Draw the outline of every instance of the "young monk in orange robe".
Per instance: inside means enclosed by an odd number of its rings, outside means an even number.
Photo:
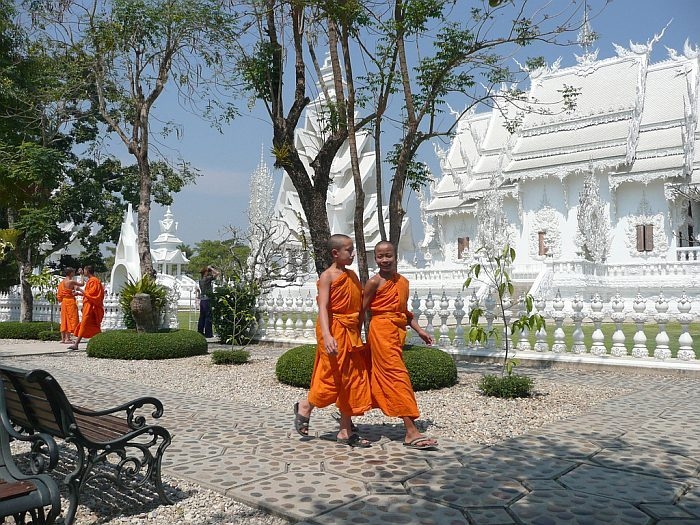
[[[433,338],[421,328],[407,307],[409,295],[409,285],[408,280],[396,272],[396,256],[393,244],[387,241],[382,241],[376,245],[374,253],[379,272],[367,281],[364,289],[363,312],[369,308],[371,319],[367,337],[372,363],[370,377],[373,406],[381,409],[386,416],[402,418],[406,430],[404,445],[415,449],[435,450],[437,443],[434,439],[421,435],[414,422],[420,415],[408,372],[402,358],[402,350],[406,336],[406,328],[409,324],[427,344],[433,344]]]
[[[76,271],[68,266],[64,271],[65,278],[58,284],[56,297],[61,306],[61,321],[60,325],[61,339],[61,343],[69,344],[73,342],[71,336],[79,323],[79,318],[77,305],[75,297],[75,291],[80,285],[79,281],[73,280]]]
[[[77,337],[76,342],[67,348],[74,350],[78,350],[78,345],[83,338],[89,338],[101,332],[101,323],[104,316],[104,289],[101,282],[93,273],[93,267],[89,265],[84,267],[84,275],[88,278],[81,293],[83,295],[82,318],[74,332]]]
[[[345,266],[352,263],[354,256],[354,246],[351,238],[345,235],[331,235],[328,245],[334,262],[319,276],[317,300],[319,311],[316,327],[317,347],[315,361],[308,398],[294,405],[296,431],[303,436],[308,436],[310,414],[314,407],[325,407],[335,403],[341,414],[339,431],[336,437],[337,442],[354,447],[368,447],[371,443],[352,431],[351,417],[363,414],[371,408],[371,397],[366,363],[362,351],[364,347],[361,337],[362,286],[356,274]]]

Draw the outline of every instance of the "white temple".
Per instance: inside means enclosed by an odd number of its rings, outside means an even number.
[[[678,192],[700,184],[700,51],[687,42],[682,53],[670,49],[667,60],[650,64],[651,47],[659,41],[663,32],[645,44],[615,45],[615,57],[598,60],[598,49],[576,57],[576,65],[560,68],[560,62],[530,72],[526,98],[536,111],[526,112],[512,104],[503,113],[520,121],[516,131],[510,135],[501,111],[471,112],[460,118],[456,135],[447,151],[438,151],[442,172],[423,201],[421,212],[427,234],[420,246],[434,275],[443,275],[469,267],[479,247],[500,247],[506,240],[516,249],[517,257],[513,275],[534,294],[550,295],[558,289],[574,292],[632,295],[642,288],[676,294],[700,285],[700,204]],[[561,90],[568,85],[580,91],[573,112],[564,109]]]
[[[343,233],[354,237],[354,185],[348,144],[346,140],[336,155],[331,168],[331,184],[328,191],[327,206],[331,234]],[[372,139],[368,132],[357,132],[357,146],[361,176],[365,197],[364,232],[367,250],[372,251],[375,244],[381,240],[379,232],[375,166],[376,156]],[[303,126],[295,131],[295,145],[308,174],[313,172],[310,165],[323,144],[324,129],[327,125],[328,113],[325,102],[325,96],[319,84],[319,96],[306,107]],[[274,217],[288,226],[293,238],[292,248],[303,253],[302,246],[309,244],[308,226],[295,188],[290,178],[284,173],[274,210]],[[409,221],[407,217],[403,223],[399,256],[406,260],[412,260],[415,248]],[[322,79],[331,98],[335,97],[330,58],[328,57],[322,69]],[[388,206],[384,206],[385,221],[388,229]],[[310,258],[309,271],[315,274]],[[368,261],[373,265],[374,257],[368,257]]]

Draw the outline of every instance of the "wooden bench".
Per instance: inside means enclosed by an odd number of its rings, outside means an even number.
[[[4,518],[12,516],[17,524],[24,524],[26,515],[30,515],[34,524],[62,524],[63,520],[60,516],[60,493],[57,483],[47,474],[36,473],[32,475],[23,474],[14,462],[10,445],[10,438],[20,441],[27,441],[31,443],[31,450],[42,451],[40,464],[32,464],[33,469],[41,471],[44,466],[53,468],[58,458],[58,449],[52,437],[38,432],[29,436],[19,434],[13,427],[7,414],[5,399],[0,388],[0,523],[4,523]],[[48,464],[42,463],[48,457]]]
[[[163,411],[162,403],[154,397],[142,397],[116,407],[103,410],[91,410],[71,404],[63,390],[54,377],[44,370],[23,370],[0,365],[0,379],[4,379],[4,391],[7,402],[7,412],[12,423],[24,433],[42,432],[65,441],[76,448],[76,466],[64,479],[68,489],[68,508],[65,519],[67,525],[73,522],[81,494],[86,483],[91,479],[100,477],[108,479],[123,488],[137,489],[148,481],[152,483],[163,503],[172,504],[165,493],[161,478],[161,466],[163,453],[171,441],[171,434],[162,426],[147,424],[145,413],[150,410],[152,418],[161,418]]]

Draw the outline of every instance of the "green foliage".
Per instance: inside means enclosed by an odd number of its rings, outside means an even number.
[[[212,302],[212,323],[221,343],[241,345],[248,344],[257,330],[256,303],[259,292],[257,286],[250,282],[238,282],[217,287],[214,291]]]
[[[243,364],[247,363],[250,356],[249,352],[245,350],[237,350],[217,350],[212,353],[212,360],[214,364],[222,365],[237,364]]]
[[[58,285],[61,280],[61,278],[53,273],[48,267],[43,267],[41,273],[27,276],[27,280],[29,284],[38,289],[38,293],[34,296],[37,298],[46,300],[51,304],[56,304],[57,300],[56,294]]]
[[[131,310],[131,302],[135,295],[140,293],[150,295],[151,299],[151,304],[156,313],[156,319],[160,319],[160,314],[166,303],[167,297],[167,289],[161,285],[158,285],[151,275],[145,275],[140,280],[136,281],[129,280],[119,292],[119,303],[122,310],[125,326],[130,329],[136,328],[135,322]]]
[[[500,376],[489,374],[482,376],[478,386],[484,395],[502,398],[517,398],[530,397],[532,392],[533,385],[533,381],[530,377],[513,374],[511,375]]]
[[[197,281],[200,277],[200,268],[211,266],[221,271],[223,277],[229,277],[233,268],[245,263],[250,251],[249,247],[239,244],[235,239],[228,239],[223,241],[213,240],[203,240],[195,244],[194,250],[195,254],[190,257],[190,262],[188,266],[190,274]]]
[[[316,354],[316,344],[308,344],[292,348],[280,356],[276,364],[275,373],[277,378],[281,383],[296,387],[309,388]]]
[[[156,360],[188,357],[207,354],[207,342],[204,336],[195,331],[183,330],[163,331],[156,333],[138,333],[133,330],[104,331],[90,339],[87,346],[87,353],[88,357],[129,360]]]
[[[516,256],[515,249],[506,244],[500,252],[492,253],[482,247],[476,252],[484,254],[486,258],[484,263],[475,263],[469,268],[468,277],[463,287],[468,288],[475,279],[485,282],[491,289],[496,291],[496,301],[501,315],[501,319],[505,319],[505,297],[513,295],[514,287],[509,272]],[[533,333],[545,327],[545,319],[538,313],[533,313],[534,301],[531,295],[527,294],[524,299],[525,311],[518,317],[513,319],[508,329],[511,334],[521,334],[526,330]],[[468,338],[473,343],[478,342],[484,346],[490,338],[494,338],[498,341],[502,336],[500,327],[495,327],[488,331],[479,323],[484,313],[484,309],[478,306],[471,310],[469,317],[471,327],[468,332]],[[509,338],[503,338],[505,351],[503,364],[505,373],[511,376],[513,367],[517,365],[517,361],[509,361]]]
[[[53,331],[47,330],[49,331],[41,331],[37,333],[37,339],[44,341],[60,341],[61,337],[61,333],[58,331]]]
[[[414,391],[434,390],[454,386],[457,382],[457,368],[451,356],[441,350],[431,347],[408,345],[403,348],[403,358],[409,373]]]
[[[8,321],[6,322],[0,322],[0,339],[14,339],[35,340],[40,339],[39,333],[49,331],[57,331],[61,329],[59,323],[41,322],[22,323],[17,321]]]
[[[455,363],[449,355],[439,349],[430,347],[408,345],[403,348],[403,356],[414,391],[433,390],[452,386],[457,383],[457,371]],[[276,366],[276,377],[282,383],[298,387],[309,388],[316,354],[316,345],[309,344],[293,348],[284,353],[278,360]]]

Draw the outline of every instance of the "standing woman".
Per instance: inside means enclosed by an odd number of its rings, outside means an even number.
[[[198,323],[198,332],[202,334],[207,338],[213,337],[212,318],[212,313],[210,300],[213,296],[213,280],[221,274],[211,266],[207,266],[200,269],[199,289],[200,311]]]
[[[75,297],[77,288],[82,284],[74,279],[75,274],[75,270],[69,266],[64,269],[64,279],[59,283],[56,296],[58,301],[61,305],[60,320],[61,343],[68,344],[73,342],[71,335],[76,328],[79,322],[78,308]]]

